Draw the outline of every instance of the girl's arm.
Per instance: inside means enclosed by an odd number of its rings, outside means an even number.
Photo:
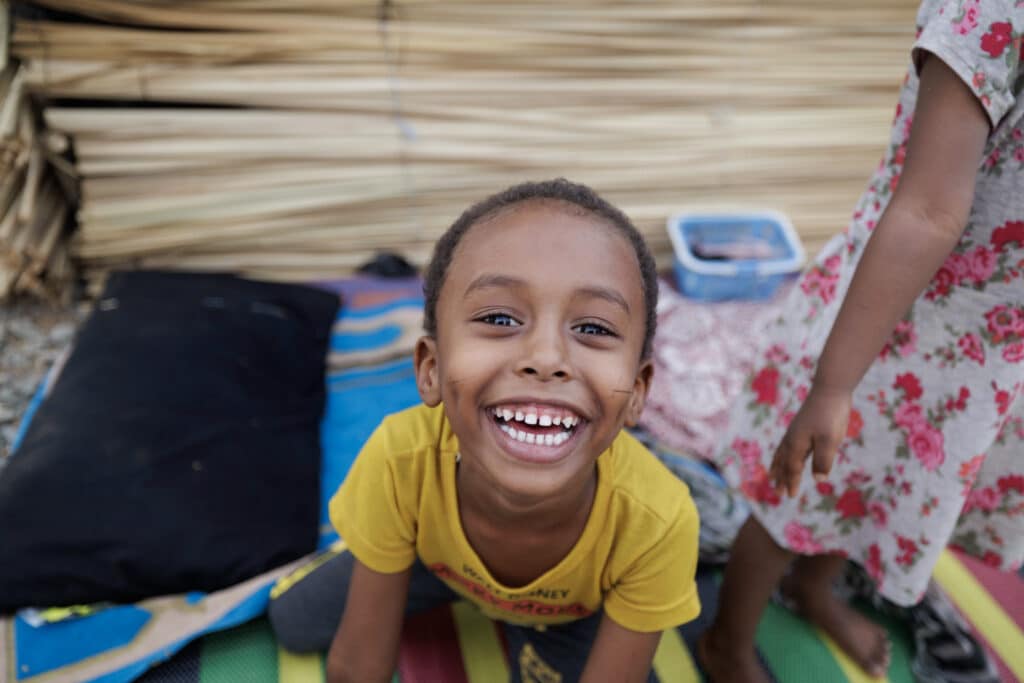
[[[655,652],[660,641],[661,632],[646,633],[634,631],[619,625],[604,614],[580,681],[582,683],[643,683],[647,681]]]
[[[916,108],[902,175],[892,198],[870,238],[820,358],[811,389],[774,455],[770,473],[777,488],[795,496],[806,459],[813,452],[812,471],[819,479],[827,475],[846,430],[852,393],[899,321],[926,286],[957,243],[966,225],[973,199],[975,177],[989,132],[989,120],[974,95],[953,71],[939,59],[928,55],[921,70]]]
[[[412,569],[393,574],[385,574],[369,569],[357,559],[354,563],[344,615],[329,651],[327,661],[327,683],[370,683],[391,681],[397,663],[400,637]]]

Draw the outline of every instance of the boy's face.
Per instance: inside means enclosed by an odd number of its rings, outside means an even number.
[[[646,315],[638,262],[631,244],[612,227],[589,214],[575,215],[567,205],[548,201],[531,201],[519,205],[471,228],[457,247],[437,304],[437,338],[422,338],[416,348],[416,368],[421,397],[430,406],[442,401],[459,443],[464,465],[510,495],[529,498],[555,495],[565,487],[592,476],[594,459],[609,446],[624,424],[634,424],[641,413],[651,377],[650,362],[640,362]]]

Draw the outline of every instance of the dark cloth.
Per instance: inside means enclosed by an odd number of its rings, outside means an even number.
[[[409,278],[417,275],[416,268],[400,255],[390,252],[382,252],[377,254],[370,260],[357,268],[358,274],[377,276],[383,278],[394,279]]]
[[[133,602],[150,596],[222,589],[313,551],[318,540],[320,451],[319,424],[325,401],[324,378],[327,343],[339,302],[337,296],[307,287],[248,281],[230,275],[139,272],[115,273],[76,339],[72,353],[0,479],[0,613],[23,607],[107,601]]]
[[[344,611],[355,558],[348,550],[330,550],[296,571],[295,578],[281,581],[289,587],[271,599],[268,616],[279,643],[288,650],[302,653],[328,650]],[[540,680],[578,681],[581,676],[603,616],[602,610],[586,618],[564,624],[539,628],[499,622],[508,645],[510,683]],[[412,568],[405,615],[428,611],[461,598],[417,559]],[[656,683],[658,679],[652,670],[647,680]]]

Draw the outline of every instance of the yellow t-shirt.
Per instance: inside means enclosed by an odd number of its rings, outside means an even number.
[[[699,515],[686,487],[634,438],[623,431],[597,460],[598,480],[591,514],[577,543],[558,564],[524,587],[506,587],[493,578],[468,541],[461,526],[456,489],[456,456],[459,445],[441,406],[432,409],[422,405],[386,417],[362,449],[346,479],[330,503],[330,519],[355,556],[369,568],[384,573],[404,571],[417,557],[452,589],[478,605],[489,617],[517,624],[557,624],[585,617],[603,607],[607,615],[621,626],[641,632],[659,631],[694,619],[701,611],[695,581]]]

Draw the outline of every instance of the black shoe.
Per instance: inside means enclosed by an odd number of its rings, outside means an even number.
[[[968,625],[936,584],[931,581],[922,602],[908,609],[910,625],[914,640],[915,648],[911,669],[919,683],[1000,683],[1000,678],[994,665]]]
[[[916,606],[904,607],[888,601],[878,593],[874,583],[862,568],[851,562],[839,583],[844,595],[861,599],[879,612],[905,622],[911,630],[914,642],[914,652],[911,668],[918,683],[1001,683],[994,665],[966,622],[934,581],[930,582],[923,598]]]

